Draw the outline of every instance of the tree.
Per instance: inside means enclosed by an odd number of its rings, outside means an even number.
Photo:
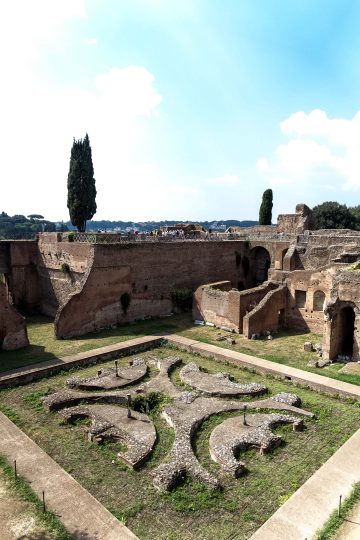
[[[360,230],[360,205],[358,205],[354,207],[349,207],[349,210],[355,220],[355,228],[356,230]]]
[[[273,193],[271,189],[266,189],[263,194],[262,201],[259,212],[259,225],[271,225],[272,217],[273,197]]]
[[[315,222],[315,229],[354,229],[356,224],[356,219],[346,205],[342,205],[336,202],[328,201],[313,207],[313,214]]]
[[[87,133],[84,139],[74,140],[71,152],[70,163],[67,186],[68,192],[67,204],[71,221],[74,226],[76,226],[79,232],[84,232],[86,229],[86,221],[92,218],[96,211],[96,191],[91,149],[88,135]]]

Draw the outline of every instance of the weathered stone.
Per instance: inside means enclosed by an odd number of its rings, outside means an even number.
[[[303,348],[305,352],[312,352],[313,350],[312,343],[310,342],[305,342]]]
[[[118,452],[118,457],[128,465],[133,468],[138,468],[148,457],[151,453],[156,441],[156,430],[151,420],[144,414],[132,411],[131,416],[128,416],[127,409],[112,405],[87,405],[63,409],[60,413],[64,420],[70,423],[81,418],[89,418],[93,421],[88,433],[88,437],[90,441],[100,444],[105,441],[118,442],[126,445],[126,449]]]
[[[200,371],[199,367],[194,363],[190,363],[181,369],[180,373],[180,377],[182,381],[205,394],[213,396],[221,396],[234,397],[244,395],[257,395],[267,391],[267,387],[255,383],[241,384],[232,382],[229,377],[229,374],[223,373],[210,374]]]
[[[252,414],[246,416],[246,425],[241,417],[230,418],[226,420],[212,431],[209,443],[209,449],[212,459],[221,465],[225,471],[236,477],[238,477],[245,472],[245,463],[235,458],[238,453],[253,448],[258,448],[261,454],[266,453],[279,446],[281,442],[281,437],[272,433],[272,429],[282,424],[292,423],[295,431],[302,429],[303,425],[303,420],[293,416],[278,414]]]

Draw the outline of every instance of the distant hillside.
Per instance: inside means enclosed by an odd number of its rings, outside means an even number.
[[[31,239],[35,238],[37,233],[42,232],[53,232],[57,230],[67,230],[67,228],[63,225],[52,222],[48,220],[45,220],[43,216],[36,214],[32,214],[26,217],[23,215],[18,215],[10,216],[4,211],[0,213],[0,239]]]
[[[173,220],[141,222],[121,221],[114,221],[103,220],[99,221],[91,221],[87,222],[87,231],[96,230],[107,231],[118,230],[125,231],[131,229],[139,230],[141,232],[149,231],[158,229],[161,227],[175,225],[178,223],[192,223],[189,221]],[[243,227],[249,227],[257,225],[257,221],[246,220],[242,221],[234,220],[214,220],[212,221],[201,221],[197,222],[207,230],[210,228],[213,230],[221,230],[225,231],[228,227],[234,226]],[[74,229],[70,221],[66,223],[69,229]]]

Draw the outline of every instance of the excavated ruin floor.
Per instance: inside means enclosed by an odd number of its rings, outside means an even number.
[[[116,511],[138,537],[166,540],[212,540],[229,537],[247,539],[281,503],[281,498],[306,480],[360,424],[360,410],[338,400],[280,381],[244,371],[230,363],[226,367],[229,377],[223,373],[223,363],[163,347],[119,360],[119,375],[123,369],[129,372],[128,386],[116,385],[114,361],[87,368],[76,373],[77,388],[67,386],[66,381],[75,377],[63,374],[25,386],[3,391],[0,395],[0,407],[6,407],[39,444],[76,478],[102,503]],[[140,365],[145,378],[135,381],[131,374]],[[111,377],[111,387],[104,389],[98,385],[98,380]],[[293,433],[288,423],[305,430]],[[216,396],[212,396],[217,379],[220,383]],[[160,399],[155,404],[151,400],[153,395]]]

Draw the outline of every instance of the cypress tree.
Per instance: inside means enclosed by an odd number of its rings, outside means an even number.
[[[96,191],[91,148],[88,135],[87,133],[84,139],[73,140],[73,145],[71,151],[70,163],[67,183],[68,191],[67,205],[69,210],[70,218],[73,225],[76,226],[79,232],[84,232],[86,229],[86,221],[92,218],[96,211]]]
[[[259,225],[271,225],[272,217],[273,197],[273,193],[271,189],[267,189],[263,194],[262,201],[259,212]]]

